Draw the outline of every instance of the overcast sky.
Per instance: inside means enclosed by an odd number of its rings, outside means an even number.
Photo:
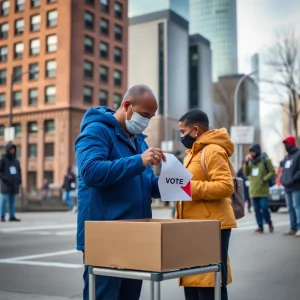
[[[260,71],[263,74],[265,70],[264,63],[264,59],[266,59],[268,51],[274,42],[274,36],[277,31],[283,28],[288,28],[293,27],[300,37],[300,0],[237,0],[238,30],[238,45],[239,67],[239,72],[246,73],[250,71],[250,58],[255,52],[259,52],[261,58]],[[281,106],[266,104],[261,102],[261,108],[260,112],[261,116],[262,142],[264,148],[269,154],[275,162],[282,158],[283,153],[278,150],[282,139],[276,131],[280,132],[282,128],[281,117]],[[261,94],[261,101],[279,101],[276,96],[265,92]]]

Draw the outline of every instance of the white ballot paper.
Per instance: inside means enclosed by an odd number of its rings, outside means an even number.
[[[190,182],[192,177],[192,175],[173,154],[165,153],[166,158],[166,162],[162,162],[161,172],[158,183],[162,201],[187,201],[191,200],[191,186]]]

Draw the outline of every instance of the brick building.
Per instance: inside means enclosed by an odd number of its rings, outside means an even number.
[[[43,179],[48,178],[50,182],[60,184],[67,166],[75,166],[74,143],[79,131],[80,121],[85,111],[91,106],[106,105],[111,107],[118,106],[127,87],[127,41],[128,37],[127,0],[0,0],[0,152],[4,152],[4,128],[9,126],[10,100],[13,104],[13,125],[15,129],[15,142],[23,173],[23,190],[32,195],[42,187]],[[11,82],[13,82],[13,92],[11,98],[10,93]]]

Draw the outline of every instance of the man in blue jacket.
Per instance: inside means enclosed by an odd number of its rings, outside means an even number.
[[[80,134],[75,143],[76,159],[78,170],[78,216],[77,239],[77,250],[84,252],[84,222],[88,220],[118,220],[152,218],[151,199],[160,197],[158,186],[158,177],[154,176],[152,165],[158,165],[165,157],[160,149],[148,147],[145,141],[145,137],[142,133],[147,127],[151,118],[155,115],[157,108],[157,100],[150,88],[144,85],[136,85],[129,89],[125,95],[121,106],[116,112],[106,107],[90,108],[85,114],[81,123]],[[139,300],[143,281],[135,280],[114,278],[102,276],[96,276],[96,300]],[[88,267],[85,265],[83,299],[88,300]]]
[[[285,187],[286,197],[287,206],[289,210],[290,220],[290,230],[284,234],[300,237],[300,149],[296,147],[296,139],[292,136],[288,136],[283,142],[287,151],[287,155],[284,159],[282,163],[283,169],[281,179],[281,184]]]

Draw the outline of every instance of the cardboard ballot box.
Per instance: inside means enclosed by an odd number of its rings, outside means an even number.
[[[113,268],[138,270],[159,272],[207,265],[221,262],[220,230],[220,221],[175,220],[147,219],[141,220],[115,221],[85,221],[85,265]]]

